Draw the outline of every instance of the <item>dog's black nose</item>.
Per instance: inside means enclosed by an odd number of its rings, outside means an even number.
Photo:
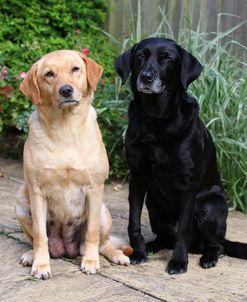
[[[59,94],[64,97],[67,98],[71,96],[73,92],[73,87],[69,85],[65,85],[61,86],[59,90]]]
[[[154,79],[154,74],[151,72],[142,72],[141,75],[141,81],[145,83],[148,83],[153,81]]]

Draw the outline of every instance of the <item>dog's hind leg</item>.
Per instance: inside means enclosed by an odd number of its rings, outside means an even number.
[[[227,206],[223,197],[216,196],[207,201],[204,201],[198,212],[195,215],[195,217],[205,245],[203,249],[203,254],[200,260],[200,265],[204,268],[210,268],[216,265],[217,262],[220,255],[223,254],[224,250],[223,246],[226,230]]]
[[[122,265],[129,265],[130,263],[130,259],[126,255],[130,254],[132,251],[131,247],[126,244],[120,239],[114,237],[110,237],[110,233],[112,228],[112,220],[109,212],[103,203],[101,212],[100,233],[100,245],[99,250],[101,254],[114,263]]]
[[[19,190],[17,196],[17,201],[15,207],[16,216],[28,241],[31,245],[33,244],[32,223],[31,213],[29,200],[28,197],[27,190],[25,185],[22,185]],[[22,255],[20,262],[23,266],[31,266],[33,262],[33,250],[29,250]]]
[[[173,249],[175,245],[175,238],[176,240],[175,232],[175,228],[171,227],[172,226],[167,226],[166,230],[164,227],[162,234],[163,235],[157,235],[155,239],[146,243],[146,249],[147,253],[156,253],[163,249]]]

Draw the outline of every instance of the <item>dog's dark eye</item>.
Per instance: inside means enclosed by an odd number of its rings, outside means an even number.
[[[76,71],[80,70],[80,68],[76,66],[75,65],[72,69],[72,72],[76,72]]]
[[[145,57],[144,55],[145,54],[141,52],[137,52],[136,55],[138,59],[141,59]]]
[[[45,73],[45,76],[48,77],[54,77],[54,75],[53,71],[49,71]]]
[[[159,55],[158,58],[158,62],[161,63],[162,63],[166,60],[167,60],[171,59],[169,55],[170,54],[164,53],[163,53]]]
[[[158,59],[158,63],[160,64],[164,63],[164,62],[169,60],[170,58],[168,54],[164,53],[163,53],[159,55]]]

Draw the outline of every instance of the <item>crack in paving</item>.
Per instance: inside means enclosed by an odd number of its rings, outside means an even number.
[[[97,275],[115,282],[120,284],[127,288],[128,288],[137,292],[141,293],[158,301],[165,302],[169,302],[166,300],[162,299],[143,290],[137,288],[126,283],[111,277],[101,272],[98,272]],[[5,238],[14,240],[20,244],[26,244],[26,242],[24,242],[18,238],[15,237],[11,234],[15,234],[12,232],[4,232],[2,229],[0,235],[4,236]],[[72,260],[64,258],[60,258],[60,260],[71,263],[73,266],[77,266]],[[79,271],[76,269],[74,270],[73,270],[70,272],[74,272]],[[54,275],[58,275],[58,273],[54,273]],[[62,272],[61,274],[63,274]]]
[[[107,275],[100,272],[97,274],[105,278],[113,281],[123,285],[124,286],[135,291],[140,292],[145,295],[155,299],[158,301],[167,302],[169,301],[162,299],[161,298],[151,294],[143,290],[137,288],[121,281],[111,277]]]
[[[17,242],[19,243],[17,244],[26,244],[28,243],[24,242],[20,239],[14,236],[14,234],[19,233],[24,233],[20,230],[8,231],[10,232],[8,232],[3,229],[0,229],[0,237],[2,236],[8,239],[12,239],[16,241]]]
[[[153,298],[158,301],[164,302],[168,302],[169,301],[160,298],[156,296],[135,287],[121,281],[111,277],[101,272],[99,272],[95,273],[99,276],[104,278],[115,282],[124,286],[125,287],[135,291],[143,294],[152,298]],[[74,265],[74,266],[78,266],[74,263],[73,264],[73,260],[68,259],[64,258],[59,258],[62,260],[70,263]]]
[[[24,184],[25,182],[24,181],[14,177],[8,176],[7,177],[8,179],[12,181],[20,184]]]
[[[25,183],[25,181],[21,179],[7,175],[8,174],[3,174],[2,178],[10,180],[16,183],[23,184]]]

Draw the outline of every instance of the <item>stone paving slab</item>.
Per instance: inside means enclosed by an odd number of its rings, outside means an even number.
[[[188,272],[186,274],[169,276],[164,270],[171,256],[171,251],[164,251],[152,257],[147,263],[136,266],[131,266],[126,269],[112,266],[106,269],[102,269],[102,273],[112,278],[132,287],[137,288],[147,293],[151,293],[160,299],[171,302],[186,301],[219,301],[223,302],[240,301],[247,301],[247,288],[246,286],[247,266],[244,260],[233,260],[228,257],[221,258],[216,267],[209,270],[202,269],[199,265],[199,255],[190,255]]]
[[[21,163],[17,161],[4,160],[0,159],[0,254],[2,261],[0,279],[0,301],[97,301],[151,301],[188,302],[192,301],[201,302],[247,302],[247,261],[228,257],[222,257],[216,267],[206,270],[199,267],[199,255],[189,255],[189,266],[187,274],[169,276],[164,270],[171,256],[171,251],[165,250],[151,257],[149,261],[141,265],[125,267],[113,265],[101,256],[101,270],[98,275],[88,276],[81,274],[79,270],[80,258],[69,261],[62,259],[51,260],[53,277],[47,281],[35,280],[29,276],[30,268],[24,268],[18,264],[20,258],[23,252],[30,248],[25,242],[25,238],[22,233],[15,217],[14,211],[15,195],[20,184],[23,180]],[[127,239],[128,209],[128,187],[114,184],[106,187],[105,194],[105,201],[113,217],[113,234]],[[237,212],[231,212],[228,219],[228,228],[227,235],[229,239],[247,242],[247,215]],[[142,227],[145,238],[149,240],[152,236],[149,225],[147,212],[144,210],[142,221]]]
[[[126,297],[128,297],[127,301],[133,302],[140,301],[159,301],[127,287],[120,283],[104,277],[97,275],[86,276],[80,272],[78,267],[71,263],[60,259],[51,260],[51,265],[53,269],[53,277],[47,281],[39,280],[33,278],[29,276],[30,271],[30,267],[23,267],[17,263],[23,252],[28,249],[27,245],[18,243],[12,239],[5,238],[1,235],[0,240],[0,257],[5,260],[1,263],[0,286],[0,301],[15,302],[34,301],[41,302],[45,301],[49,302],[74,301],[101,301],[105,302],[114,301],[126,302]]]

